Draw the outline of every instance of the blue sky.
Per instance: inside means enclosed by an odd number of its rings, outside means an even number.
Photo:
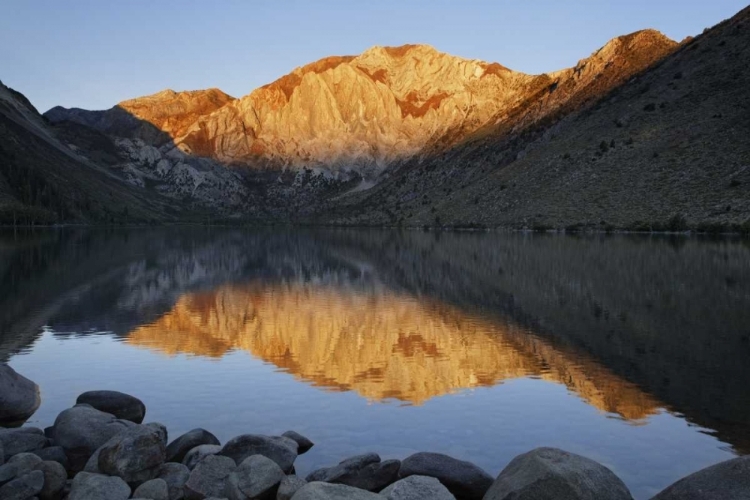
[[[278,1],[66,0],[3,0],[0,18],[0,81],[24,93],[41,112],[55,105],[93,109],[108,108],[122,100],[170,88],[180,90],[216,87],[239,97],[301,65],[329,55],[357,54],[374,45],[400,45],[406,43],[427,43],[454,55],[497,62],[519,71],[538,73],[572,66],[615,36],[646,28],[654,28],[677,40],[696,34],[741,10],[748,0],[631,0],[625,1],[587,0],[583,1],[535,0],[531,1],[479,0]]]

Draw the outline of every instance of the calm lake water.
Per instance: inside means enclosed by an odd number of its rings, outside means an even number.
[[[437,451],[474,462],[495,476],[514,456],[538,446],[555,446],[593,458],[617,472],[637,498],[647,498],[680,477],[714,463],[750,452],[750,246],[748,242],[677,237],[611,236],[570,237],[549,235],[368,230],[253,230],[174,228],[170,229],[56,230],[0,234],[0,359],[41,385],[42,405],[28,425],[46,426],[84,390],[113,389],[137,395],[147,406],[147,420],[166,423],[172,437],[197,426],[208,428],[223,441],[242,433],[276,434],[293,428],[318,443],[296,462],[300,474],[362,452],[375,451],[385,458],[402,458],[416,451]]]

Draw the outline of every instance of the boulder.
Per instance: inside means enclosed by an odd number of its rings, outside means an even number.
[[[138,424],[142,423],[145,416],[146,410],[145,406],[141,400],[130,395],[116,391],[104,390],[89,391],[79,395],[76,401],[77,404],[87,404],[100,411],[114,415],[116,418],[130,421]]]
[[[133,498],[138,498],[156,500],[169,500],[168,484],[162,479],[156,478],[143,483],[133,492]]]
[[[40,471],[30,471],[14,479],[0,487],[0,499],[7,500],[28,500],[35,496],[41,492],[44,484],[44,474]]]
[[[240,463],[252,455],[262,455],[276,462],[285,473],[290,473],[297,455],[297,444],[289,438],[283,437],[273,437],[260,435],[246,434],[234,438],[227,442],[221,450],[220,455],[226,456],[232,458],[236,463]]]
[[[397,460],[389,460],[382,462],[380,456],[374,453],[369,453],[349,458],[330,468],[319,469],[309,474],[306,478],[307,482],[318,481],[343,484],[370,491],[376,492],[381,490],[397,480],[401,463]]]
[[[140,482],[155,478],[159,467],[164,463],[166,455],[163,435],[158,428],[146,425],[140,425],[122,432],[111,439],[99,450],[98,467],[101,472],[106,474],[120,477],[127,482]]]
[[[19,374],[8,365],[4,363],[0,363],[0,425],[16,424],[24,421],[30,417],[38,408],[41,402],[40,393],[38,385],[25,377]]]
[[[42,472],[44,476],[44,484],[42,489],[39,493],[40,500],[57,500],[61,498],[67,479],[67,473],[63,466],[59,463],[54,461],[42,461],[35,466],[33,470],[38,470]]]
[[[0,484],[6,483],[33,470],[37,464],[41,463],[43,461],[37,456],[30,453],[20,453],[10,458],[4,465],[0,466]]]
[[[371,492],[345,485],[321,482],[311,482],[301,487],[293,496],[293,500],[385,500],[382,496]]]
[[[202,460],[207,456],[219,454],[223,448],[219,445],[200,445],[190,450],[183,459],[182,463],[188,467],[191,470]]]
[[[415,475],[433,477],[437,479],[459,500],[481,500],[493,482],[492,476],[477,466],[469,462],[456,459],[446,455],[435,453],[421,452],[412,455],[403,460],[399,472],[399,477],[403,478]]]
[[[296,442],[298,446],[298,454],[303,454],[310,450],[314,445],[314,443],[306,437],[294,431],[289,431],[283,432],[282,436],[289,438]]]
[[[22,427],[14,429],[0,429],[0,448],[3,452],[3,460],[6,461],[12,456],[21,453],[30,452],[34,452],[42,449],[48,445],[49,441],[39,429],[28,427]]]
[[[179,463],[168,462],[160,466],[157,475],[157,477],[164,480],[168,486],[169,500],[179,500],[183,498],[184,494],[184,486],[190,475],[190,471],[187,466]]]
[[[85,472],[79,472],[73,480],[68,500],[126,500],[130,497],[131,489],[121,478],[89,473]]]
[[[655,496],[652,500],[722,500],[726,499],[739,500],[750,500],[750,455],[748,455],[719,463],[691,474],[671,485]]]
[[[590,459],[555,448],[537,448],[513,459],[499,475],[485,496],[485,500],[508,500],[518,498],[532,498],[542,500],[595,500],[604,498],[614,500],[632,500],[630,493],[625,485],[611,470]]]
[[[55,444],[60,446],[64,449],[69,461],[69,469],[75,472],[82,470],[90,456],[100,447],[114,436],[136,425],[129,421],[116,419],[113,415],[99,411],[88,405],[77,405],[60,413],[55,421]]]
[[[385,497],[389,500],[455,500],[455,498],[445,486],[437,479],[432,477],[413,475],[395,482],[380,492],[380,495]]]
[[[196,428],[180,436],[174,440],[168,445],[166,450],[167,462],[176,462],[181,463],[188,452],[194,448],[201,445],[220,445],[220,441],[210,432],[201,428]]]
[[[67,457],[63,448],[59,446],[52,446],[38,450],[32,452],[43,460],[48,461],[54,461],[60,463],[67,470],[68,461]]]
[[[156,432],[157,432],[165,447],[166,448],[168,441],[168,434],[167,427],[163,424],[156,422],[150,422],[152,423],[142,424],[150,428]]]
[[[275,498],[278,487],[285,475],[279,466],[271,459],[261,455],[254,455],[244,460],[228,478],[225,490],[225,494],[229,500],[271,500]]]
[[[298,490],[308,483],[307,481],[295,475],[284,476],[277,491],[276,500],[290,500]]]
[[[231,458],[217,455],[209,455],[199,462],[191,472],[189,478],[184,487],[186,500],[201,500],[208,497],[225,497],[224,493],[228,477],[237,469],[236,464]]]

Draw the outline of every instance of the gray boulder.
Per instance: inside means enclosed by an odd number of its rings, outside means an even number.
[[[244,460],[228,478],[225,490],[225,494],[229,500],[271,500],[275,498],[278,487],[285,475],[279,466],[271,459],[261,455],[254,455]]]
[[[208,456],[212,455],[216,455],[220,453],[223,448],[219,445],[200,445],[190,450],[183,459],[182,463],[188,467],[191,470],[201,461]]]
[[[16,424],[22,422],[29,418],[39,408],[41,401],[40,394],[38,385],[15,371],[8,365],[3,362],[0,366],[0,425]]]
[[[371,492],[345,485],[321,482],[311,482],[300,488],[293,496],[293,500],[384,500],[382,496]]]
[[[421,452],[412,455],[402,461],[398,476],[402,478],[417,475],[437,478],[458,500],[481,500],[493,482],[492,476],[477,466],[469,462],[456,459],[446,455],[435,453]]]
[[[190,475],[190,471],[187,466],[179,463],[168,462],[160,466],[157,475],[157,477],[164,480],[168,486],[169,500],[181,500],[184,496],[184,486]]]
[[[281,437],[246,434],[234,438],[227,442],[221,450],[220,455],[226,456],[232,458],[236,463],[240,463],[252,455],[262,455],[276,462],[285,473],[290,473],[297,455],[297,444],[289,438]]]
[[[47,461],[54,461],[60,463],[67,470],[68,461],[67,457],[63,448],[59,446],[51,446],[49,447],[38,450],[31,452],[36,455],[41,459]]]
[[[0,487],[0,499],[7,500],[28,500],[35,496],[42,491],[44,483],[44,474],[40,471],[32,471],[16,478]]]
[[[225,497],[224,493],[228,477],[237,469],[236,464],[231,458],[217,455],[210,455],[201,460],[192,471],[189,478],[184,487],[186,500],[201,500],[208,497]]]
[[[85,472],[79,472],[73,480],[68,500],[126,500],[130,497],[131,489],[121,478],[89,473]]]
[[[284,476],[277,491],[276,500],[290,500],[298,490],[308,483],[307,481],[295,475]]]
[[[399,460],[389,460],[382,462],[380,456],[374,453],[369,453],[346,459],[334,467],[319,469],[309,474],[306,478],[307,482],[319,481],[343,484],[370,491],[376,492],[381,490],[398,479],[398,475],[401,464]]]
[[[298,454],[300,455],[305,453],[311,449],[315,445],[312,441],[306,437],[294,431],[287,431],[282,434],[282,437],[286,437],[291,439],[297,443],[298,447]]]
[[[136,489],[133,494],[133,498],[138,498],[156,500],[169,500],[168,484],[162,479],[157,478],[145,482]]]
[[[3,458],[5,462],[12,456],[21,453],[30,452],[34,452],[42,449],[48,445],[49,441],[40,429],[29,427],[22,427],[14,429],[0,429],[0,448],[3,452]]]
[[[652,500],[723,500],[727,499],[738,500],[750,500],[750,455],[748,455],[719,463],[691,474],[673,484],[655,496]]]
[[[384,496],[389,500],[455,500],[455,498],[446,487],[435,478],[431,477],[414,475],[400,480],[392,484],[380,492],[380,496]]]
[[[55,444],[60,446],[64,449],[69,461],[69,469],[75,472],[82,470],[90,456],[100,447],[114,436],[136,425],[129,421],[116,419],[113,415],[99,411],[88,405],[77,405],[60,413],[55,421]]]
[[[89,391],[79,395],[76,401],[77,404],[87,404],[98,410],[114,415],[117,418],[127,420],[138,424],[142,423],[146,412],[146,408],[142,401],[130,395],[116,391],[104,390],[97,391]]]
[[[542,500],[597,500],[601,499],[622,500],[633,500],[626,486],[611,470],[590,459],[555,448],[537,448],[513,459],[499,475],[485,496],[485,500],[507,500],[519,498],[530,498]]]
[[[42,462],[40,458],[33,454],[29,453],[20,453],[10,458],[4,465],[0,466],[0,484],[6,483],[29,472],[33,471],[36,465]]]
[[[155,478],[159,467],[164,463],[166,455],[163,435],[158,428],[146,425],[140,425],[120,433],[107,442],[99,451],[98,462],[98,467],[101,472],[106,474],[120,477],[127,482],[140,482]]]
[[[44,485],[42,489],[39,493],[40,500],[57,500],[62,497],[62,493],[65,487],[67,479],[67,473],[63,466],[59,463],[54,461],[42,461],[35,466],[33,470],[38,470],[42,472],[44,476]]]
[[[220,445],[220,441],[213,434],[206,430],[201,428],[196,428],[180,436],[174,440],[168,445],[166,450],[167,462],[176,462],[181,463],[188,452],[194,448],[201,445]]]

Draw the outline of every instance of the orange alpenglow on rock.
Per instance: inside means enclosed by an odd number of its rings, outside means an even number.
[[[592,360],[565,351],[513,324],[494,322],[480,316],[467,314],[452,306],[389,293],[363,294],[354,289],[312,286],[307,284],[280,284],[268,287],[257,285],[221,288],[217,291],[183,295],[172,309],[152,324],[142,326],[129,333],[127,343],[167,353],[219,357],[235,349],[241,349],[313,385],[336,391],[355,391],[364,397],[376,401],[394,399],[418,405],[431,398],[464,389],[493,386],[509,379],[532,376],[565,385],[590,404],[603,411],[618,414],[629,420],[639,420],[657,412],[660,405],[655,399]]]
[[[440,52],[427,45],[407,45],[400,47],[374,47],[357,56],[334,56],[303,66],[237,100],[216,89],[178,93],[170,90],[120,103],[119,107],[167,134],[180,149],[194,155],[210,157],[226,163],[263,166],[322,167],[333,169],[370,167],[376,170],[400,159],[410,157],[431,146],[444,147],[467,139],[476,133],[485,133],[497,126],[514,127],[539,120],[566,107],[573,108],[602,95],[671,52],[678,45],[657,31],[645,30],[614,39],[575,67],[543,75],[530,75],[508,69],[499,64],[457,57]]]

